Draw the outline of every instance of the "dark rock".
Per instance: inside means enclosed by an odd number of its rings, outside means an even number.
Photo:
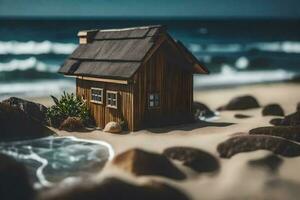
[[[297,105],[296,111],[299,112],[300,112],[300,101]]]
[[[248,95],[243,96],[237,97],[231,100],[227,105],[219,107],[218,110],[222,111],[223,110],[243,110],[255,108],[259,108],[260,107],[258,102],[255,97]]]
[[[69,188],[64,188],[58,187],[54,189],[46,191],[37,199],[40,200],[101,200],[138,200],[165,200],[169,199],[176,200],[188,200],[188,197],[180,191],[168,185],[161,183],[155,182],[151,182],[147,184],[141,185],[136,185],[114,178],[107,178],[100,183],[90,183],[78,184]]]
[[[0,199],[3,200],[33,200],[35,195],[26,170],[24,166],[10,157],[3,154],[0,154]]]
[[[174,179],[184,179],[185,175],[170,162],[168,158],[163,155],[147,152],[143,150],[139,149],[131,149],[118,155],[113,159],[112,163],[122,169],[133,174],[138,176],[145,175],[153,175],[162,176]]]
[[[199,117],[209,118],[215,116],[215,113],[211,110],[204,104],[200,102],[193,102],[193,111],[194,117],[196,120],[200,118]]]
[[[288,157],[292,157],[299,156],[300,154],[300,145],[297,143],[279,137],[260,135],[250,135],[248,136],[239,136],[233,137],[221,143],[217,146],[217,150],[219,153],[220,157],[227,158],[229,158],[236,154],[244,152],[247,152],[259,150],[268,150],[273,152],[273,153]]]
[[[282,119],[280,118],[273,118],[275,119],[271,119],[269,123],[275,126],[280,126],[282,121]]]
[[[251,135],[267,135],[281,137],[286,139],[291,140],[298,142],[300,142],[300,126],[271,126],[267,127],[261,127],[250,130],[249,133]]]
[[[251,118],[253,116],[241,114],[235,114],[234,117],[236,118],[243,119],[247,118]]]
[[[282,119],[281,124],[282,125],[286,125],[295,126],[300,125],[300,111],[298,111],[294,113],[286,116]]]
[[[52,134],[53,134],[53,132],[43,125],[35,120],[32,119],[26,115],[23,111],[16,107],[12,107],[6,104],[0,102],[0,141],[16,140],[20,140],[36,138],[48,136]]]
[[[284,116],[284,112],[282,108],[279,104],[271,104],[267,105],[263,108],[262,113],[263,116],[271,116],[269,115],[278,116]]]
[[[253,167],[265,168],[266,169],[273,173],[274,173],[278,170],[279,166],[283,163],[282,157],[281,159],[279,156],[272,154],[271,155],[267,155],[267,156],[262,158],[248,161],[248,164]]]
[[[219,165],[218,161],[214,156],[209,153],[195,148],[187,147],[172,147],[164,150],[163,154],[169,158],[172,159],[181,161],[186,166],[198,172],[213,172],[219,169]]]
[[[13,107],[16,107],[23,111],[24,111],[25,114],[31,118],[41,123],[46,123],[46,115],[47,109],[44,105],[37,103],[36,103],[22,99],[15,97],[10,97],[10,98],[3,101],[2,102],[9,105]]]
[[[80,118],[76,117],[69,117],[63,121],[59,128],[61,130],[65,130],[70,132],[75,131],[80,131],[84,130],[84,126],[83,122]]]

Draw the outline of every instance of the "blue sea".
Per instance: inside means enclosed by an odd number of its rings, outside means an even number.
[[[80,30],[116,28],[158,24],[166,25],[169,32],[175,39],[183,42],[186,46],[199,60],[205,64],[210,71],[210,75],[203,76],[195,75],[194,80],[194,88],[226,87],[247,84],[284,81],[291,79],[300,73],[300,20],[282,20],[224,19],[158,18],[121,18],[110,18],[94,19],[80,18],[50,19],[44,18],[40,19],[2,18],[0,22],[0,100],[9,96],[47,96],[51,94],[58,94],[65,90],[74,90],[74,80],[66,78],[56,73],[62,63],[75,48],[78,44],[77,32]]]

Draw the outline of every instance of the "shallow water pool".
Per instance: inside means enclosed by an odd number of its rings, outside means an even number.
[[[50,186],[54,183],[71,178],[76,178],[84,176],[88,176],[95,172],[100,170],[108,160],[112,159],[114,153],[110,144],[103,141],[87,140],[80,139],[73,137],[49,137],[45,138],[31,140],[10,142],[0,143],[0,152],[12,156],[17,160],[25,164],[32,179],[33,184],[37,187],[46,186]]]

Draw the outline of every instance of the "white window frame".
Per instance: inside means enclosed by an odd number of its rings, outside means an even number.
[[[102,94],[104,94],[103,90],[104,92],[103,88],[101,88],[91,87],[91,99],[90,102],[98,104],[103,104],[104,95]],[[100,96],[101,97],[101,101],[95,100],[93,100],[93,96],[98,96],[99,97]],[[98,94],[93,94],[92,90],[93,91],[94,90],[100,91],[100,95]]]
[[[161,101],[160,94],[159,92],[152,92],[154,93],[149,93],[148,96],[148,108],[151,109],[156,109],[160,108]],[[150,104],[154,103],[153,104],[153,105]]]
[[[107,90],[106,93],[106,107],[117,109],[118,107],[118,92],[116,91]],[[113,94],[115,95],[115,99],[111,98],[109,94]],[[108,102],[116,102],[113,104]]]

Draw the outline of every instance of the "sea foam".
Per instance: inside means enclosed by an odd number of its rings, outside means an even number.
[[[0,84],[0,100],[2,100],[11,96],[28,97],[42,97],[52,95],[59,95],[63,91],[75,92],[75,85],[74,81],[70,80],[66,80],[62,79],[63,80],[45,80],[26,82],[3,83]]]
[[[295,75],[295,73],[279,69],[270,71],[265,70],[259,71],[237,71],[232,67],[228,65],[223,65],[220,73],[213,74],[207,75],[209,76],[204,75],[200,75],[194,76],[194,87],[197,88],[219,87],[239,85],[258,83],[273,82],[288,80],[292,79]]]
[[[29,57],[31,58],[23,59],[12,59],[11,61],[4,63],[0,63],[0,72],[11,72],[17,70],[26,71],[24,70],[34,69],[38,71],[42,71],[55,72],[58,70],[59,66],[60,65],[55,65],[47,64],[38,60],[34,57]]]
[[[0,41],[0,54],[4,55],[7,54],[16,54],[14,55],[27,54],[33,55],[42,54],[51,54],[49,53],[58,54],[69,54],[73,52],[77,45],[72,43],[57,43],[46,40],[47,41],[40,42],[30,41],[26,42],[12,41]]]
[[[204,45],[195,43],[191,43],[187,46],[191,51],[195,53],[200,52],[215,53],[219,53],[223,52],[225,53],[246,52],[255,49],[257,50],[271,52],[295,53],[300,53],[300,42],[292,41],[276,41],[274,42],[256,42],[244,44],[226,43],[228,44],[208,44]]]

